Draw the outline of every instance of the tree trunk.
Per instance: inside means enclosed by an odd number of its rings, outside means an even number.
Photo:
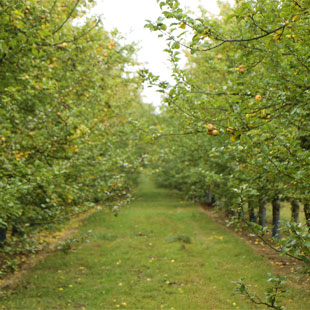
[[[266,211],[266,204],[267,206],[266,200],[263,199],[259,201],[259,225],[262,225],[260,226],[265,227],[266,225],[266,218],[267,220]]]
[[[211,198],[211,203],[213,206],[216,202],[216,200],[215,196],[212,195]]]
[[[5,228],[0,227],[0,243],[1,243],[6,241],[6,237],[7,229]]]
[[[255,223],[257,223],[257,216],[255,210],[255,203],[253,201],[249,201],[248,204],[248,205],[249,221]]]
[[[243,204],[240,204],[238,209],[237,210],[238,219],[244,219],[244,208]]]
[[[279,238],[280,236],[279,221],[280,223],[280,202],[278,198],[276,198],[272,200],[272,207],[273,219],[272,224],[273,222],[272,237],[274,237]]]
[[[299,201],[293,200],[291,202],[291,222],[299,223],[299,212],[300,206],[298,202]]]
[[[216,201],[215,197],[210,193],[212,192],[206,192],[204,196],[205,201],[210,205],[212,206],[214,205]]]
[[[310,230],[310,205],[309,203],[305,203],[304,206],[304,212],[306,220],[307,225]]]

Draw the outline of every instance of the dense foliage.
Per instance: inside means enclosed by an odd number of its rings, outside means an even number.
[[[0,223],[1,241],[4,242],[10,231],[10,236],[22,235],[27,231],[61,222],[99,202],[111,206],[116,213],[121,203],[131,198],[131,191],[136,181],[136,173],[142,159],[142,149],[136,146],[140,133],[136,128],[137,124],[133,119],[147,114],[151,110],[141,104],[139,80],[127,71],[127,67],[135,65],[133,54],[135,50],[133,45],[122,46],[118,42],[118,34],[105,32],[99,19],[87,15],[93,1],[80,0],[70,1],[9,0],[0,2],[0,111],[1,116],[0,147]]]

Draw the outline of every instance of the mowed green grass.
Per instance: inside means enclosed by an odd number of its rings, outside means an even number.
[[[176,193],[157,188],[145,177],[138,189],[136,201],[122,211],[117,217],[102,211],[91,215],[85,222],[79,234],[84,235],[91,230],[89,241],[80,245],[76,251],[67,254],[58,251],[32,270],[24,279],[18,288],[8,296],[1,300],[2,309],[44,310],[55,309],[185,309],[262,309],[231,293],[235,287],[234,282],[243,277],[256,290],[262,292],[261,288],[266,288],[266,273],[271,271],[271,264],[261,257],[256,255],[246,243],[209,219],[196,205],[181,201]],[[305,288],[291,286],[289,309],[309,309],[309,296]],[[192,242],[187,244],[189,236]]]

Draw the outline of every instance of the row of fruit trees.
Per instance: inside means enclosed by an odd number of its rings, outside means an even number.
[[[38,0],[21,1],[17,0],[5,0],[0,2],[0,113],[1,117],[0,140],[0,218],[1,270],[14,269],[17,263],[15,259],[16,254],[33,251],[37,248],[33,232],[47,228],[64,222],[73,216],[98,205],[112,208],[116,213],[120,205],[131,199],[133,190],[137,179],[137,171],[143,160],[143,151],[137,144],[140,134],[135,119],[142,119],[151,109],[141,103],[140,92],[141,84],[138,77],[128,72],[128,68],[132,67],[136,64],[133,55],[135,51],[134,45],[120,45],[117,31],[110,33],[105,31],[99,18],[91,17],[88,13],[95,1],[77,0],[73,1],[67,0],[60,1]]]
[[[237,0],[233,7],[221,2],[220,16],[212,16],[202,8],[199,17],[183,9],[177,0],[158,1],[163,13],[156,21],[151,21],[145,26],[167,40],[167,50],[173,71],[174,83],[164,82],[146,70],[140,72],[147,82],[159,89],[163,94],[166,105],[159,117],[160,124],[152,137],[156,141],[154,166],[159,184],[180,190],[190,199],[212,203],[228,211],[239,224],[243,224],[261,236],[267,231],[266,209],[272,208],[272,235],[276,241],[274,248],[303,262],[303,272],[309,273],[310,236],[308,230],[310,226],[310,77],[310,9],[308,1],[276,0]],[[280,226],[280,212],[283,201],[292,205],[292,222]],[[298,216],[302,205],[306,221],[300,225]],[[182,66],[181,50],[185,51],[187,58],[186,66]]]

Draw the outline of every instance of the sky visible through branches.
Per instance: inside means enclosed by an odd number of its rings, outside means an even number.
[[[153,74],[160,75],[163,80],[171,80],[170,75],[170,71],[166,53],[163,50],[167,47],[164,38],[158,38],[156,33],[152,33],[144,27],[146,20],[156,20],[160,13],[160,9],[156,0],[133,0],[129,1],[121,0],[99,0],[94,10],[94,14],[103,16],[103,20],[104,28],[110,31],[117,28],[123,36],[126,42],[137,42],[140,49],[138,53],[138,61],[146,65]],[[198,11],[199,6],[206,8],[211,14],[218,14],[217,0],[180,0],[182,7],[187,7],[194,11]],[[154,89],[146,88],[143,92],[145,102],[154,104],[156,106],[160,106],[160,94]]]

